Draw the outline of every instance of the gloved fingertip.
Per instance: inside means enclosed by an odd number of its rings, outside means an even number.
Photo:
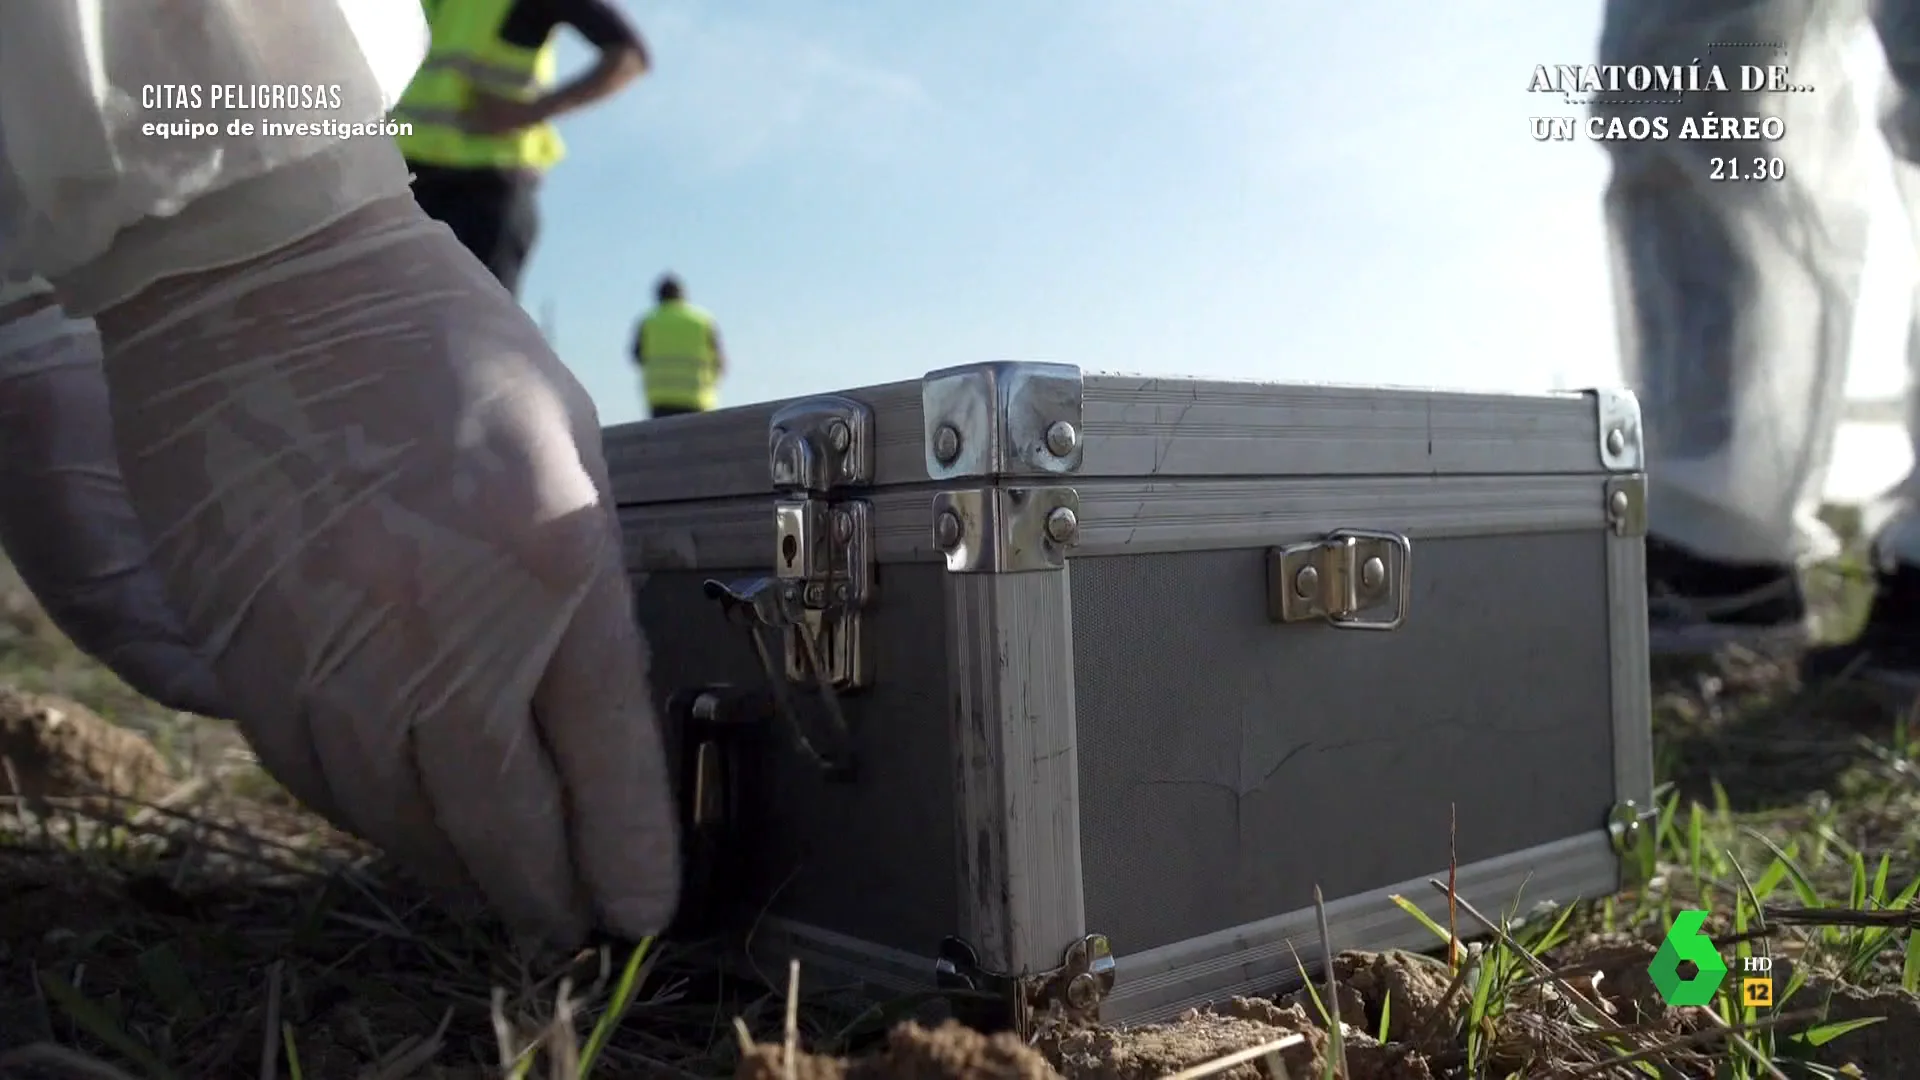
[[[677,895],[670,890],[654,895],[628,898],[603,905],[601,916],[601,929],[608,934],[634,942],[658,936],[670,925],[677,908]]]
[[[648,940],[649,936],[631,937],[622,933],[614,933],[598,925],[588,935],[581,948],[585,950],[605,950],[617,954],[624,954]]]
[[[542,963],[551,960],[555,953],[574,952],[586,946],[591,939],[583,924],[575,928],[537,927],[509,928],[509,946],[517,957],[524,961]]]

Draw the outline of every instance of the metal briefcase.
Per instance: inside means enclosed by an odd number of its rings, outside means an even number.
[[[1431,945],[1390,896],[1445,910],[1428,879],[1448,869],[1450,815],[1456,815],[1460,895],[1487,910],[1610,893],[1651,798],[1642,446],[1637,403],[1623,391],[1514,395],[1092,375],[1062,364],[993,363],[938,371],[918,380],[608,429],[605,439],[657,690],[675,750],[690,864],[685,920],[710,931],[752,925],[761,947],[892,989],[944,982],[1005,993],[1015,1009],[1058,1005],[1115,1021],[1160,1019],[1211,999],[1271,989],[1321,954],[1312,889],[1323,889],[1335,949]]]

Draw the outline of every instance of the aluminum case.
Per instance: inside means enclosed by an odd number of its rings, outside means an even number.
[[[1484,911],[1608,894],[1619,886],[1623,852],[1639,839],[1652,791],[1644,550],[1645,488],[1638,404],[1624,391],[1516,395],[1088,374],[1060,364],[991,363],[937,371],[922,379],[609,428],[604,437],[661,707],[700,687],[782,684],[778,709],[825,733],[837,711],[858,756],[854,772],[837,777],[770,739],[743,796],[754,803],[752,874],[726,888],[748,892],[757,947],[894,991],[946,981],[1036,993],[1125,1022],[1166,1018],[1198,1003],[1275,988],[1321,953],[1313,890],[1321,888],[1334,948],[1427,947],[1430,934],[1388,899],[1397,893],[1440,915],[1451,818],[1457,820],[1458,892]],[[765,664],[739,625],[761,626]]]

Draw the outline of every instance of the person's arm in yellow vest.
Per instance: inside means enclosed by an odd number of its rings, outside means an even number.
[[[650,57],[642,36],[612,0],[517,0],[512,18],[547,27],[570,26],[598,50],[599,60],[580,76],[538,98],[527,100],[477,93],[470,109],[469,121],[476,133],[494,134],[511,132],[545,123],[614,95],[644,74],[650,67]]]
[[[570,26],[599,51],[598,61],[584,73],[529,104],[536,122],[545,122],[606,99],[626,88],[650,69],[650,58],[644,39],[619,7],[609,0],[545,0],[555,6],[556,22]]]
[[[714,358],[716,376],[725,376],[727,365],[727,360],[720,333],[716,326],[710,330],[710,340]]]

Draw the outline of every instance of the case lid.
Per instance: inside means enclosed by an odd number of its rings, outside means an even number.
[[[1622,390],[1512,394],[1427,389],[1187,379],[1082,372],[1068,364],[1002,362],[933,371],[922,379],[611,427],[605,431],[605,451],[620,505],[767,495],[776,489],[776,468],[805,471],[809,464],[791,459],[795,425],[815,425],[814,437],[829,438],[838,419],[851,445],[831,456],[861,470],[855,486],[896,487],[995,478],[1139,478],[1603,474],[1641,471],[1643,464],[1640,413],[1632,393]]]

